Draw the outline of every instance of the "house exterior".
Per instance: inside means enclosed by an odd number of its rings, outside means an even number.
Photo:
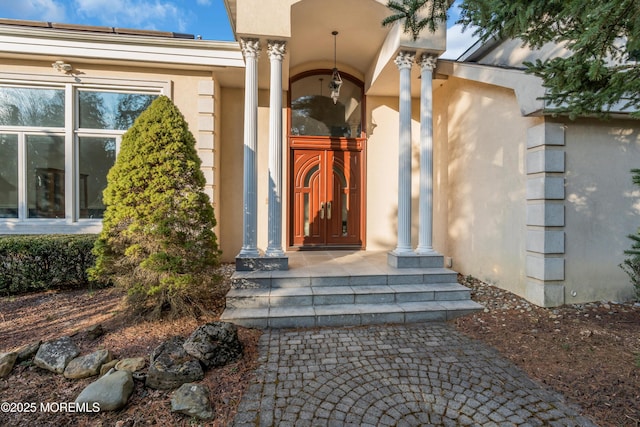
[[[101,192],[124,131],[149,101],[161,93],[170,97],[181,110],[194,134],[218,223],[216,231],[225,261],[236,261],[238,268],[288,268],[288,252],[305,249],[388,251],[391,265],[439,254],[461,274],[473,275],[545,307],[599,300],[624,300],[634,295],[626,275],[618,266],[640,221],[639,190],[632,185],[629,171],[640,162],[640,122],[629,119],[628,112],[617,110],[609,122],[587,117],[576,120],[545,114],[541,80],[522,71],[523,61],[564,53],[553,45],[534,52],[513,40],[487,42],[473,47],[457,61],[438,59],[446,47],[444,30],[412,40],[397,27],[382,27],[380,23],[389,13],[383,0],[225,0],[238,42],[205,41],[179,34],[20,21],[0,21],[0,234],[99,232],[101,225]],[[342,82],[335,102],[331,98],[336,67]]]

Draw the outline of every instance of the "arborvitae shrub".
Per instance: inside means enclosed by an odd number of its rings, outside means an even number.
[[[205,178],[200,168],[201,162],[195,148],[195,141],[184,118],[172,101],[161,95],[138,118],[132,127],[124,134],[117,160],[107,176],[107,186],[103,194],[106,209],[103,221],[103,229],[95,244],[96,266],[90,270],[90,277],[109,280],[127,290],[129,304],[134,310],[155,317],[163,315],[178,316],[185,314],[200,314],[211,295],[223,295],[218,290],[220,279],[215,273],[219,262],[219,250],[213,228],[216,223],[212,206],[204,190]]]

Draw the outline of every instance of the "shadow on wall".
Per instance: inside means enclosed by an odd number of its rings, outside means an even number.
[[[566,175],[566,228],[566,260],[567,290],[577,290],[580,300],[595,300],[605,298],[598,284],[605,283],[609,297],[612,291],[621,299],[631,298],[633,291],[627,276],[618,266],[625,258],[624,251],[630,248],[631,242],[627,235],[636,233],[640,224],[640,187],[633,184],[631,169],[640,167],[640,126],[630,127],[636,122],[614,121],[598,121],[584,119],[573,122],[567,121],[565,133],[567,154]]]
[[[541,122],[539,118],[522,117],[513,90],[450,78],[447,85],[448,153],[448,228],[449,250],[456,261],[456,265],[462,273],[471,274],[520,294],[524,293],[524,275],[526,235],[526,173],[525,168],[526,134],[528,128]]]

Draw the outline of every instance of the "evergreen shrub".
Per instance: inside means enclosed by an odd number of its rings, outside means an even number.
[[[199,315],[204,309],[213,295],[221,296],[220,280],[216,273],[220,254],[213,229],[216,224],[212,205],[204,190],[205,178],[200,168],[201,162],[195,148],[195,141],[182,114],[169,98],[161,95],[139,116],[133,125],[123,136],[121,148],[114,165],[107,175],[107,186],[103,194],[106,209],[103,221],[103,229],[95,244],[96,266],[90,270],[90,277],[101,280],[109,280],[127,291],[128,301],[135,312],[156,318],[162,316],[176,317],[186,314]]]
[[[0,295],[10,295],[56,289],[69,289],[101,287],[107,284],[103,282],[93,282],[89,280],[86,270],[94,264],[95,257],[92,253],[92,248],[97,237],[96,235],[9,235],[0,237]]]
[[[632,242],[631,249],[625,251],[625,254],[629,256],[619,266],[627,273],[634,288],[636,300],[640,301],[640,227],[636,234],[627,235]],[[632,182],[640,187],[640,169],[632,169]]]

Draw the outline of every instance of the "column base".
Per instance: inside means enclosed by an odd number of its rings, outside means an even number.
[[[238,256],[236,259],[236,271],[265,271],[288,270],[288,257],[285,256],[281,257],[242,257]]]
[[[428,254],[420,254],[413,252],[403,252],[399,253],[394,251],[388,253],[387,260],[389,266],[396,268],[444,268],[444,257],[436,252],[434,251]]]
[[[285,257],[285,252],[281,249],[273,249],[267,248],[265,251],[264,256],[270,258],[281,258]]]

